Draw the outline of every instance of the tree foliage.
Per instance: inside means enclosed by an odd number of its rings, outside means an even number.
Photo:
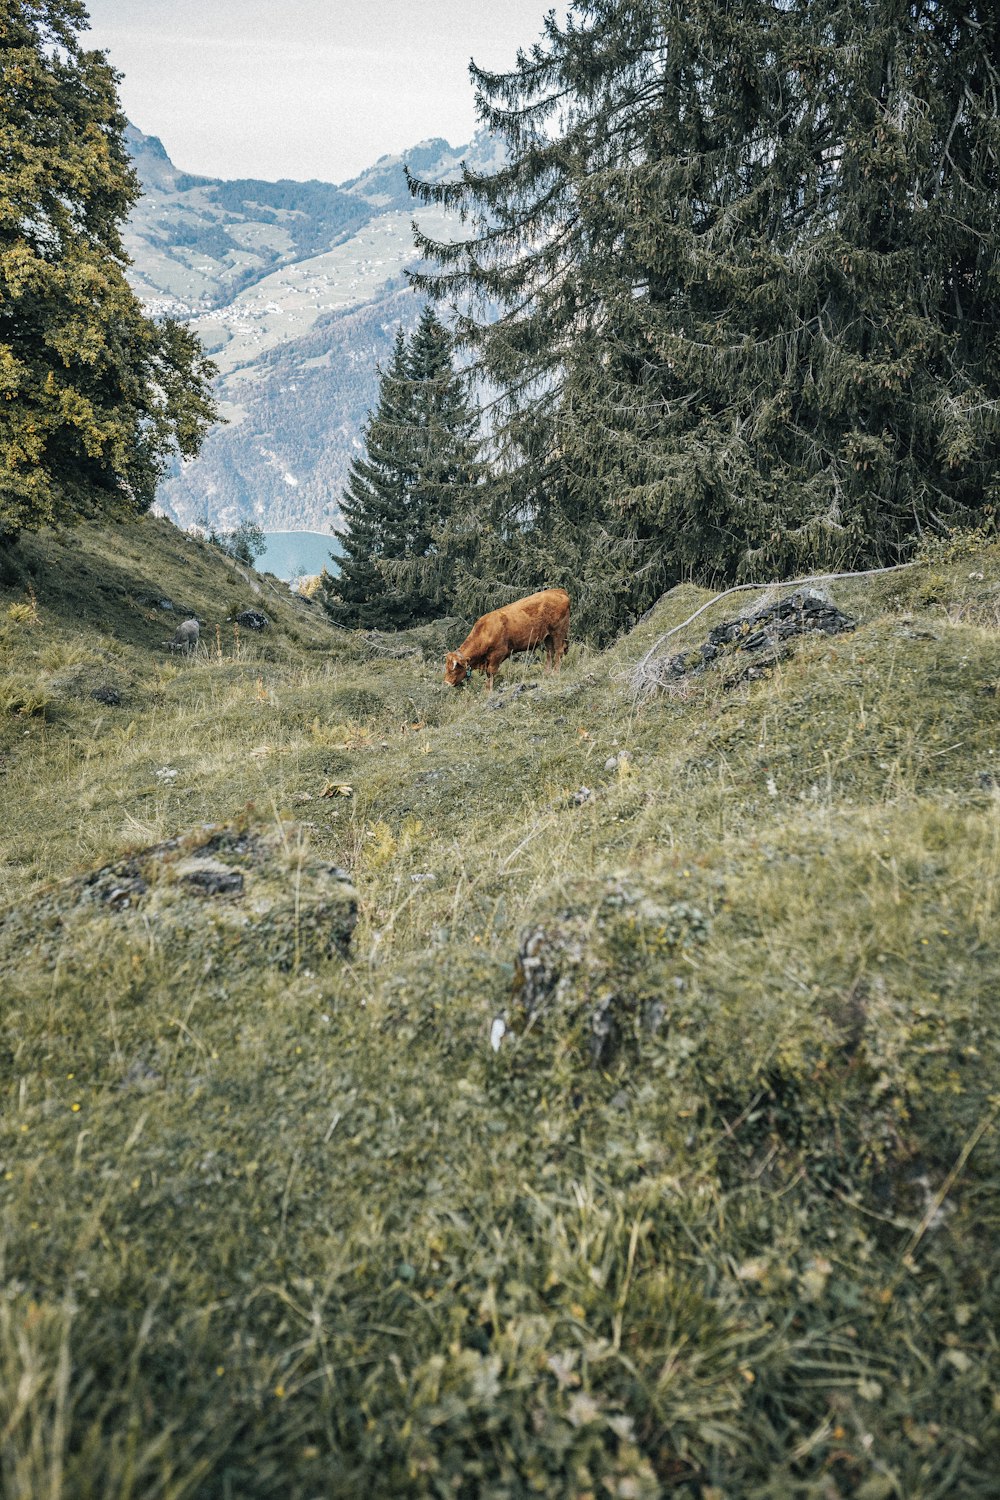
[[[581,584],[580,565],[600,547],[607,601],[592,600],[595,624],[612,627],[678,577],[773,576],[804,567],[896,562],[923,530],[978,520],[1000,499],[1000,358],[996,335],[1000,206],[1000,32],[994,6],[971,0],[576,0],[564,25],[550,14],[542,39],[505,75],[473,68],[480,117],[507,145],[507,165],[448,185],[412,184],[419,198],[458,206],[471,230],[458,242],[417,241],[434,265],[416,283],[456,307],[458,332],[499,394],[498,449],[507,498],[490,493],[503,521],[483,535],[564,531],[565,582]]]
[[[477,419],[463,375],[453,367],[451,336],[432,308],[426,306],[410,339],[399,329],[390,365],[380,375],[378,403],[363,427],[364,452],[353,460],[342,504],[346,524],[335,592],[328,605],[340,623],[377,628],[405,628],[446,613],[452,605],[464,518],[473,513],[478,471]]]
[[[117,96],[117,77],[102,53],[84,50],[78,37],[88,18],[80,0],[3,0],[0,4],[0,528],[9,533],[83,515],[122,515],[148,509],[169,453],[195,454],[214,410],[208,384],[212,371],[195,336],[177,322],[156,322],[146,317],[125,278],[126,257],[119,230],[140,193],[123,138],[126,125]]]
[[[264,531],[260,524],[249,517],[243,517],[234,529],[228,532],[219,532],[212,526],[208,532],[208,540],[239,562],[251,567],[255,567],[258,559],[266,550],[267,545]]]

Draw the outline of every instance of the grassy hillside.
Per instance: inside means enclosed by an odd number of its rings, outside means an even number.
[[[439,654],[460,623],[389,639],[335,632],[310,604],[241,572],[160,521],[122,532],[29,540],[0,563],[0,1067],[0,1488],[11,1497],[688,1495],[702,1500],[994,1496],[999,1448],[1000,791],[1000,547],[952,543],[906,572],[831,586],[837,603],[860,620],[853,634],[802,640],[769,673],[750,679],[729,659],[637,703],[629,679],[643,653],[709,596],[683,586],[605,655],[575,644],[558,680],[508,662],[495,695],[443,687]],[[158,646],[190,609],[207,623],[190,661]],[[694,646],[735,607],[727,600],[669,643]],[[235,632],[229,616],[251,604],[274,621],[260,637]]]

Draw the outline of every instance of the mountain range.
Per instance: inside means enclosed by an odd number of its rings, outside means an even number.
[[[218,367],[216,391],[225,423],[211,431],[198,458],[175,468],[158,491],[158,509],[184,527],[198,524],[227,529],[249,516],[266,529],[336,530],[340,513],[339,500],[366,413],[376,401],[379,363],[387,360],[397,327],[412,328],[421,309],[402,272],[417,263],[410,226],[414,217],[437,238],[456,233],[456,217],[439,208],[416,208],[406,186],[403,164],[429,182],[455,177],[463,159],[479,171],[497,163],[497,145],[483,132],[459,149],[440,139],[426,140],[399,156],[384,156],[359,176],[339,185],[313,181],[226,180],[192,175],[176,168],[159,139],[130,126],[127,141],[144,191],[124,231],[132,284],[148,311],[180,317],[196,330]]]

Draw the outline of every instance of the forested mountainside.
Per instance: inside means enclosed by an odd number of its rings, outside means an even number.
[[[160,506],[181,525],[209,523],[233,526],[241,516],[254,516],[267,529],[324,529],[338,520],[341,494],[365,414],[376,398],[378,365],[389,357],[396,327],[412,328],[421,305],[399,278],[362,306],[324,314],[306,334],[264,351],[253,363],[219,379],[230,421],[211,430],[196,462],[182,468],[160,488]]]
[[[149,308],[187,319],[219,366],[217,390],[228,425],[212,434],[198,459],[163,482],[157,501],[182,526],[202,521],[229,528],[243,515],[252,515],[267,528],[323,529],[337,520],[340,494],[363,417],[377,395],[377,363],[389,355],[397,326],[411,326],[420,304],[405,288],[401,270],[416,261],[410,225],[414,210],[403,175],[404,156],[384,156],[367,171],[340,186],[313,181],[227,181],[187,174],[174,165],[160,141],[130,126],[127,140],[145,192],[128,224],[124,242],[132,259],[131,282]],[[452,149],[445,140],[427,140],[405,153],[405,162],[423,178],[442,181],[455,174],[462,160],[488,168],[497,150],[483,133],[467,146]],[[443,209],[420,210],[421,221],[430,233],[448,235],[450,219]]]

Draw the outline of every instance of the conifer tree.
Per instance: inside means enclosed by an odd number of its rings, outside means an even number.
[[[408,547],[400,559],[387,562],[383,574],[396,591],[412,600],[412,614],[429,620],[450,611],[466,552],[468,519],[474,514],[479,472],[478,412],[471,399],[466,376],[454,368],[452,337],[431,306],[425,304],[408,347],[411,429],[408,435],[415,457],[414,480],[407,505],[413,521]]]
[[[463,377],[453,368],[451,337],[433,310],[425,305],[411,339],[398,330],[390,365],[380,376],[378,403],[363,429],[364,452],[353,460],[341,507],[346,524],[338,575],[329,594],[328,606],[339,623],[360,627],[403,628],[446,614],[451,602],[456,555],[455,543],[477,479],[476,414],[470,402]]]
[[[195,453],[214,411],[208,385],[211,370],[196,339],[181,324],[149,320],[129,287],[119,230],[140,192],[127,152],[114,72],[102,53],[82,49],[78,34],[88,19],[81,0],[4,0],[0,8],[0,534],[88,515],[125,515],[147,509],[169,452]]]
[[[380,375],[377,406],[364,423],[362,434],[364,452],[353,459],[340,508],[346,524],[330,608],[336,619],[343,625],[369,627],[399,624],[396,601],[390,600],[379,564],[384,558],[405,556],[409,540],[407,529],[408,499],[415,475],[415,456],[409,445],[409,374],[404,330],[398,328],[391,363]]]
[[[540,495],[539,452],[560,468],[565,519],[602,532],[620,613],[643,606],[682,572],[708,579],[897,561],[923,529],[981,519],[1000,499],[1000,364],[996,351],[1000,146],[996,128],[1000,46],[996,8],[982,0],[676,0],[577,0],[565,25],[549,15],[542,40],[505,76],[474,69],[480,118],[506,142],[509,162],[498,171],[443,185],[412,184],[419,197],[458,206],[473,229],[463,242],[417,241],[437,266],[416,283],[459,308],[458,331],[503,397],[500,440],[525,472],[521,492]]]

